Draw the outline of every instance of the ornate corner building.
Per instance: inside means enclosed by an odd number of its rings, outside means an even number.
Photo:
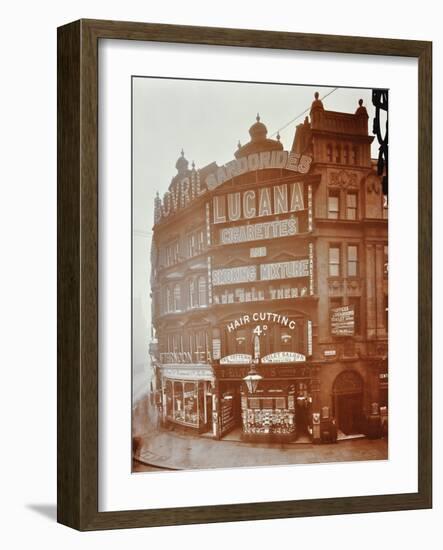
[[[373,137],[368,134],[368,114],[361,100],[355,113],[327,111],[316,93],[308,118],[297,126],[291,150],[285,151],[279,137],[270,140],[259,116],[250,129],[250,142],[238,146],[232,161],[222,166],[213,163],[200,169],[188,163],[183,152],[176,164],[177,173],[163,198],[156,196],[151,258],[152,320],[154,338],[150,347],[163,423],[184,426],[195,432],[221,439],[235,429],[244,440],[295,440],[302,437],[320,441],[318,426],[323,417],[331,416],[343,434],[365,433],[368,417],[375,408],[388,405],[387,339],[388,335],[388,210],[376,164],[370,154]],[[256,380],[252,391],[247,381]]]

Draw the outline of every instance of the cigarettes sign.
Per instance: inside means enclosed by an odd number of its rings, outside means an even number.
[[[355,328],[355,317],[354,306],[349,305],[331,309],[331,317],[330,321],[331,327],[331,334],[337,336],[353,336]]]

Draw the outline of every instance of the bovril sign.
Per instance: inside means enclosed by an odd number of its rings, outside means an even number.
[[[239,159],[235,159],[222,166],[207,176],[204,182],[200,179],[200,172],[193,170],[190,175],[174,183],[164,195],[163,200],[158,196],[155,200],[155,223],[187,206],[196,199],[208,191],[212,191],[233,177],[252,171],[274,168],[284,169],[303,174],[308,173],[313,159],[309,156],[286,151],[265,151],[260,153],[256,153]],[[259,198],[259,204],[254,206],[255,197],[247,194],[243,197],[243,214],[245,218],[249,218],[266,215],[271,207],[270,195],[263,193]],[[290,198],[290,206],[282,208],[281,212],[290,212],[304,208],[299,203],[298,191],[294,186]],[[281,202],[287,200],[283,197],[277,198]]]

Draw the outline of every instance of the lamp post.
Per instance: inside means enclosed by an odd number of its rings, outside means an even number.
[[[256,371],[256,366],[259,362],[260,358],[260,344],[259,337],[255,334],[254,341],[254,356],[252,360],[251,359],[250,369],[247,375],[243,379],[245,382],[249,393],[254,394],[258,387],[259,382],[264,378]]]

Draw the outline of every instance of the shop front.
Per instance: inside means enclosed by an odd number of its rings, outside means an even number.
[[[214,405],[213,397],[214,379],[211,367],[194,366],[186,367],[173,367],[169,366],[161,368],[162,376],[162,405],[163,421],[164,425],[175,424],[202,433],[211,431]]]
[[[236,428],[240,440],[251,442],[285,442],[294,441],[302,435],[309,435],[310,431],[309,420],[311,416],[310,377],[310,369],[306,366],[296,366],[288,364],[272,365],[261,364],[257,366],[257,373],[260,380],[255,390],[251,392],[245,380],[250,372],[250,365],[218,365],[214,366],[219,399],[219,407],[217,437],[222,438]]]

